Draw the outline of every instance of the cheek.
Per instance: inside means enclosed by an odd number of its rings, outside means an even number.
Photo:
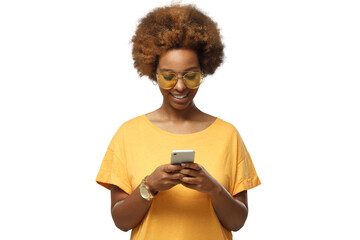
[[[192,90],[191,94],[192,98],[193,96],[194,98],[197,93],[198,89],[194,90]]]
[[[169,92],[168,91],[163,89],[159,87],[159,89],[161,93],[163,96],[163,97],[167,97],[169,94]]]

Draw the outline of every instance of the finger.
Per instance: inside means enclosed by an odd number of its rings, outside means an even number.
[[[184,183],[192,185],[197,185],[201,182],[200,181],[198,178],[190,177],[183,177],[181,180],[182,183]]]
[[[164,171],[168,173],[177,172],[181,170],[182,169],[181,165],[177,165],[167,164],[169,165],[165,165],[164,170]]]
[[[179,179],[170,179],[166,181],[166,185],[176,185],[181,183],[183,182]]]
[[[199,172],[200,171],[196,170],[186,168],[181,170],[180,171],[181,174],[194,177],[199,176]]]
[[[195,163],[183,163],[180,165],[184,168],[188,168],[196,170],[200,170],[201,168],[201,166],[199,164]]]
[[[180,173],[168,173],[168,178],[172,180],[181,180],[184,176],[184,174]]]

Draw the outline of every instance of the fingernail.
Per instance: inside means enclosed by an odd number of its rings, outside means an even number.
[[[187,165],[183,163],[182,162],[181,166],[184,167]]]

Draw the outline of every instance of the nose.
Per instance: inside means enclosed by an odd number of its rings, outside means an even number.
[[[184,91],[187,88],[184,82],[183,77],[182,75],[178,75],[178,80],[175,86],[174,85],[174,89],[180,92]]]

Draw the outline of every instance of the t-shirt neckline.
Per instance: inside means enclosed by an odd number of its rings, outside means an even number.
[[[200,131],[192,133],[185,134],[181,134],[169,132],[160,128],[154,124],[147,118],[146,114],[142,114],[141,117],[152,129],[162,134],[179,137],[189,137],[196,136],[204,134],[212,129],[216,125],[219,120],[218,116],[208,127]]]

